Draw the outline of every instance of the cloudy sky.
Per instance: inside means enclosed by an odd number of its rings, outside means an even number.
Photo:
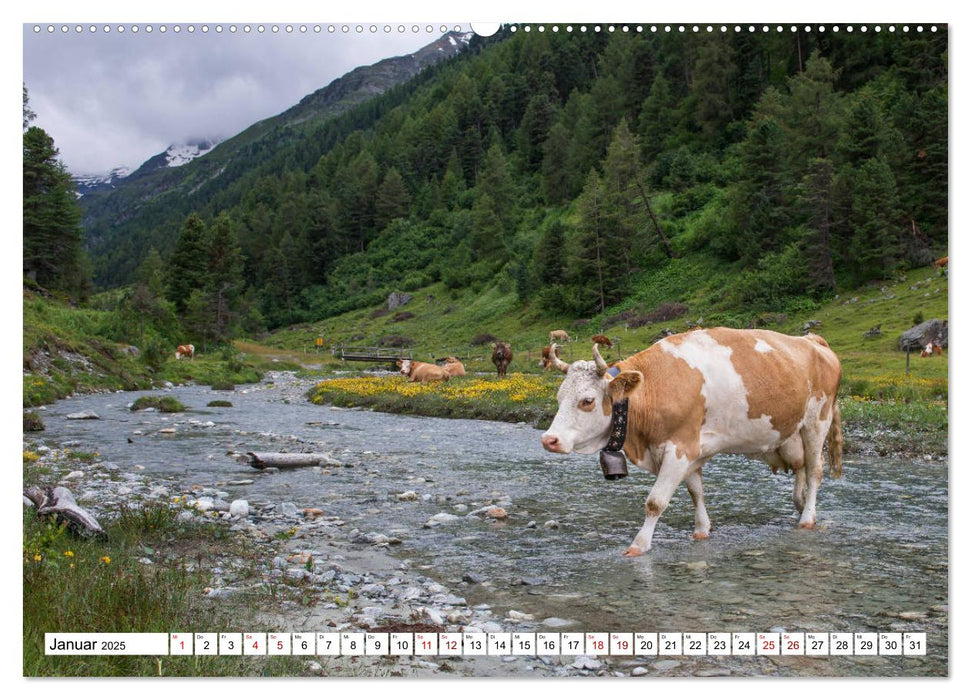
[[[192,138],[228,138],[257,121],[284,111],[305,96],[358,66],[367,65],[387,57],[410,53],[440,37],[442,27],[469,29],[469,24],[348,25],[349,32],[340,31],[344,25],[293,24],[289,34],[285,24],[265,24],[261,34],[258,24],[209,24],[195,23],[191,33],[185,23],[177,34],[172,23],[161,33],[161,25],[125,24],[112,23],[106,33],[101,23],[93,33],[88,23],[77,33],[75,24],[55,24],[52,34],[45,23],[23,25],[23,76],[37,124],[51,134],[69,171],[76,174],[98,174],[119,166],[135,167],[172,144]]]

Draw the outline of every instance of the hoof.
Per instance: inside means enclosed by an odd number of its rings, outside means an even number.
[[[622,554],[626,557],[634,557],[641,556],[644,552],[638,547],[632,545]]]
[[[694,540],[706,540],[710,538],[710,532],[694,531],[690,537]]]
[[[810,522],[800,522],[797,527],[800,529],[809,530],[814,529],[815,525],[815,520]]]

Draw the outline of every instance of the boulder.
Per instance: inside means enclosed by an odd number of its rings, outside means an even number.
[[[412,300],[412,295],[401,292],[393,292],[389,294],[387,301],[387,306],[388,310],[393,310],[408,303]]]
[[[898,338],[898,348],[902,351],[909,349],[913,351],[919,351],[930,342],[935,342],[943,348],[947,348],[948,340],[948,333],[947,322],[939,319],[930,319],[903,332]]]

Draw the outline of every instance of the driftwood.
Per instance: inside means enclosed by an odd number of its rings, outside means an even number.
[[[46,488],[31,486],[24,490],[24,496],[30,500],[36,507],[38,516],[56,518],[64,521],[72,531],[86,537],[94,537],[107,538],[107,535],[96,519],[88,512],[77,504],[71,491],[64,487]]]
[[[310,466],[340,466],[340,462],[334,459],[330,455],[321,453],[262,453],[246,452],[250,466],[261,470],[268,467],[287,468]]]

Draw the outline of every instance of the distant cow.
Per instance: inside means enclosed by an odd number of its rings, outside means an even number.
[[[929,357],[933,355],[942,355],[942,346],[934,342],[930,342],[923,348],[920,354],[921,357]]]
[[[559,341],[570,342],[569,334],[564,330],[554,330],[549,332],[549,341],[551,344],[555,341]]]
[[[178,346],[175,352],[175,359],[178,360],[186,358],[192,360],[194,357],[194,345],[189,344]]]
[[[550,452],[592,454],[604,448],[623,432],[612,422],[615,405],[620,416],[626,415],[623,451],[634,464],[657,475],[645,505],[646,520],[624,555],[637,556],[650,549],[655,527],[679,484],[684,481],[695,507],[694,539],[708,539],[712,527],[704,503],[701,472],[705,463],[718,453],[741,454],[767,462],[772,469],[794,472],[793,503],[801,513],[798,526],[807,529],[815,526],[817,493],[823,477],[823,448],[827,439],[830,477],[840,477],[842,469],[842,432],[837,393],[841,379],[841,363],[826,341],[814,334],[795,338],[770,331],[711,328],[670,336],[610,368],[593,345],[594,361],[563,362],[553,353],[553,365],[567,375],[557,393],[558,410],[548,430],[541,437],[541,445]]]
[[[541,367],[545,370],[549,370],[552,366],[552,360],[551,356],[552,346],[546,346],[542,348],[542,358],[539,363]]]
[[[942,268],[948,266],[948,257],[946,256],[935,261],[935,266]]]
[[[450,377],[446,370],[435,364],[420,362],[409,359],[399,359],[396,363],[400,370],[401,374],[409,378],[410,381],[422,383],[436,381],[447,381]]]
[[[499,378],[505,377],[507,369],[512,360],[512,352],[509,344],[501,341],[493,345],[493,351],[492,360],[496,367]]]
[[[442,367],[450,377],[463,376],[466,374],[464,366],[457,358],[449,356],[442,365]]]

